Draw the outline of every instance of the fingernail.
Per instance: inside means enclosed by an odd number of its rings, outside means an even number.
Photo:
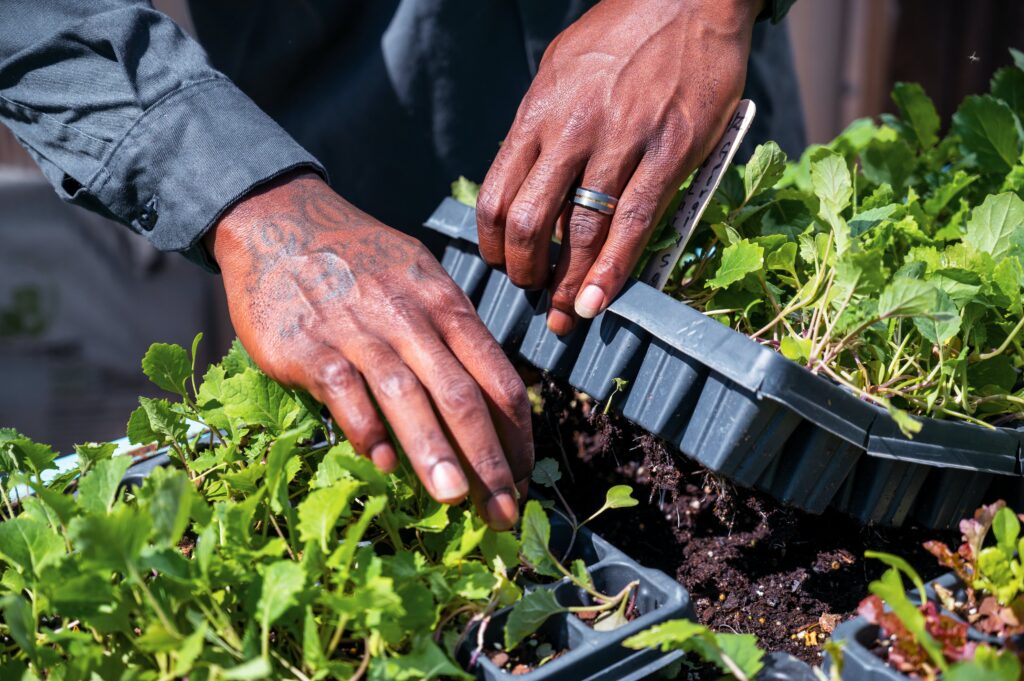
[[[518,518],[518,507],[516,502],[511,493],[507,491],[499,491],[491,497],[487,504],[487,517],[488,523],[492,529],[501,531],[510,529],[514,525]]]
[[[394,471],[397,466],[397,457],[392,446],[388,443],[381,442],[372,447],[369,454],[371,460],[383,473],[390,473]]]
[[[464,475],[455,465],[447,461],[442,461],[434,466],[431,472],[431,480],[435,494],[439,501],[446,502],[455,502],[464,497],[468,491],[468,485]]]
[[[581,317],[587,319],[593,318],[602,311],[605,303],[605,297],[603,291],[598,287],[594,285],[587,285],[580,293],[577,297],[575,303],[575,311]]]
[[[557,335],[565,335],[569,333],[574,326],[575,322],[574,318],[570,315],[560,310],[552,308],[548,314],[547,321],[547,325],[550,330]]]

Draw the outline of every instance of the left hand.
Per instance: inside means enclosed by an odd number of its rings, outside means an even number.
[[[591,318],[603,311],[626,282],[643,251],[655,223],[682,182],[717,142],[739,101],[744,85],[753,24],[762,0],[603,0],[557,37],[546,50],[537,75],[519,109],[515,121],[483,183],[477,205],[480,251],[490,266],[504,268],[513,283],[524,288],[552,288],[548,327],[559,335],[569,333],[579,317]],[[576,185],[620,198],[613,217],[566,202]],[[562,250],[552,278],[549,274],[549,243],[560,219]]]

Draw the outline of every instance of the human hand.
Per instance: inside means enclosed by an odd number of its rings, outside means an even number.
[[[568,334],[579,317],[592,318],[605,309],[624,284],[641,255],[657,220],[686,176],[705,158],[722,134],[740,98],[744,84],[753,23],[763,4],[761,0],[603,0],[557,37],[546,50],[537,75],[521,105],[511,129],[485,179],[476,205],[481,253],[489,265],[505,269],[512,282],[524,288],[551,287],[551,306],[547,321],[553,333]],[[566,208],[567,197],[576,185],[620,198],[613,217],[576,205]],[[552,275],[549,269],[549,245],[558,221],[563,249]]]
[[[317,176],[299,173],[268,184],[234,206],[205,238],[221,269],[232,321],[239,338],[256,363],[271,377],[289,386],[304,388],[325,405],[355,448],[386,472],[395,469],[398,457],[377,409],[378,405],[428,492],[439,502],[456,503],[470,493],[481,517],[495,529],[509,529],[519,517],[515,486],[524,492],[534,462],[530,410],[523,382],[477,316],[474,307],[420,242],[380,223],[341,199]]]

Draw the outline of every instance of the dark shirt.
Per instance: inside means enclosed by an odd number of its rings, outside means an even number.
[[[198,240],[228,207],[258,184],[300,166],[329,174],[334,189],[358,206],[396,228],[414,231],[459,174],[482,179],[550,40],[591,6],[595,0],[490,0],[200,0],[192,4],[193,18],[202,48],[168,18],[137,0],[3,0],[0,4],[0,119],[30,151],[61,198],[107,215],[145,235],[158,248],[206,261]],[[799,151],[804,139],[794,73],[785,28],[763,21],[756,26],[746,92],[760,108],[751,141],[777,140],[789,151]],[[766,10],[778,21],[793,0],[775,0]]]

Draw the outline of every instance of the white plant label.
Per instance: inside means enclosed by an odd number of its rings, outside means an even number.
[[[697,171],[679,208],[672,219],[671,224],[677,235],[672,245],[652,255],[639,279],[659,290],[663,289],[686,246],[688,241],[731,163],[756,114],[756,105],[750,100],[742,100],[725,132],[713,151]]]

